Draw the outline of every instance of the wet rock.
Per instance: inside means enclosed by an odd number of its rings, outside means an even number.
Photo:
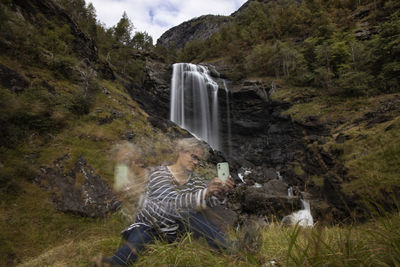
[[[243,200],[242,207],[243,211],[254,214],[272,217],[276,217],[280,219],[289,214],[300,209],[301,209],[301,200],[297,197],[287,197],[287,187],[286,190],[286,195],[284,194],[279,195],[275,194],[269,194],[265,188],[257,188],[251,187],[246,189],[243,193]]]
[[[52,196],[52,200],[55,205],[57,210],[65,212],[69,212],[79,214],[88,217],[105,217],[109,212],[117,210],[121,204],[113,193],[109,185],[100,176],[96,174],[93,168],[88,165],[84,157],[79,157],[72,169],[68,171],[65,170],[63,165],[65,160],[70,157],[66,155],[54,162],[54,166],[50,168],[46,167],[41,168],[39,175],[33,180],[39,185],[53,192]]]
[[[168,120],[169,116],[170,92],[170,86],[172,71],[172,66],[156,60],[155,59],[147,58],[145,62],[145,78],[142,84],[139,84],[132,80],[128,80],[124,85],[133,100],[135,100],[149,115]]]
[[[288,194],[288,185],[284,182],[279,180],[273,179],[275,180],[271,180],[263,185],[264,192],[269,195],[271,195],[284,196]]]
[[[252,172],[248,175],[256,182],[262,184],[274,179],[278,179],[278,177],[277,173],[274,169],[270,168],[266,168],[262,166],[257,166],[249,170]]]

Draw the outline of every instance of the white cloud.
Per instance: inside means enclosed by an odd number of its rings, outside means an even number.
[[[86,0],[88,4],[90,1],[95,7],[98,20],[106,25],[106,27],[111,27],[117,24],[123,14],[124,10],[133,23],[137,31],[145,31],[153,37],[154,42],[167,30],[183,22],[202,15],[212,14],[219,15],[229,15],[238,9],[247,0],[145,0]]]

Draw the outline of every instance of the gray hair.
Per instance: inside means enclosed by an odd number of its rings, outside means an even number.
[[[209,152],[208,154],[208,149],[204,142],[192,137],[193,138],[186,138],[180,139],[176,141],[176,150],[179,154],[179,152],[184,152],[188,151],[190,152],[196,149],[201,149],[203,152],[203,159],[207,159]]]

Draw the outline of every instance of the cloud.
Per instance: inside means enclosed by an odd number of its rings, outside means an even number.
[[[246,0],[159,0],[87,0],[88,4],[90,1],[95,7],[98,20],[106,25],[106,27],[111,27],[116,25],[125,11],[133,23],[136,31],[145,31],[153,37],[154,42],[168,29],[193,18],[208,14],[223,15],[229,15],[238,9]]]

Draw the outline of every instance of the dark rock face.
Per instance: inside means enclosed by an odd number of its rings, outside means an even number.
[[[335,214],[335,218],[339,220],[349,215],[349,208],[354,202],[352,198],[343,194],[340,185],[345,176],[345,172],[340,164],[336,162],[334,155],[327,152],[315,150],[308,148],[308,144],[315,142],[323,142],[325,136],[331,135],[326,127],[320,124],[317,117],[309,117],[302,123],[294,121],[283,112],[290,108],[290,103],[271,101],[269,96],[280,86],[267,86],[261,82],[255,81],[243,81],[239,84],[233,85],[228,83],[229,92],[227,101],[227,92],[219,89],[219,100],[220,126],[222,139],[222,152],[213,152],[210,160],[214,162],[229,161],[232,175],[238,184],[242,184],[242,180],[238,174],[244,170],[248,171],[244,178],[245,183],[240,186],[240,191],[232,193],[236,196],[231,199],[231,209],[239,213],[255,214],[280,218],[289,214],[297,209],[301,209],[300,197],[305,195],[312,200],[311,208],[317,220],[322,220],[327,211]],[[168,66],[152,61],[150,65],[145,90],[134,87],[131,92],[132,97],[144,106],[146,111],[153,116],[148,119],[154,126],[164,130],[168,129],[172,124],[168,122],[169,104],[169,85],[172,69]],[[325,178],[322,186],[315,186],[308,178],[314,175]],[[288,197],[288,191],[290,187],[294,187],[294,197]],[[274,181],[283,180],[282,184],[274,186]],[[224,76],[220,75],[213,75],[215,79]],[[222,70],[216,69],[214,73],[218,74]],[[229,109],[230,117],[226,116]],[[343,141],[339,137],[338,142]],[[217,83],[222,84],[221,80]]]
[[[179,49],[181,49],[189,42],[195,40],[204,40],[206,39],[218,31],[224,24],[229,23],[231,19],[230,17],[209,15],[205,15],[185,22],[168,30],[157,40],[157,44],[162,45],[168,48],[173,48],[174,46]]]
[[[281,117],[280,113],[289,107],[288,103],[266,102],[265,98],[261,98],[256,90],[245,90],[232,93],[230,101],[231,119],[231,137],[230,144],[225,143],[225,151],[230,151],[231,157],[237,159],[249,161],[254,166],[261,166],[266,167],[263,169],[273,168],[277,170],[283,168],[286,163],[291,162],[295,159],[300,157],[301,153],[304,149],[303,136],[301,129],[288,118]],[[228,136],[228,132],[222,132],[223,136]],[[226,113],[220,117],[224,120]],[[226,120],[221,123],[226,126]],[[227,104],[222,103],[221,107]],[[222,96],[222,100],[227,99]],[[222,127],[224,130],[228,127]]]
[[[231,130],[228,130],[227,104],[225,91],[220,90],[220,107],[222,136],[226,137],[223,146],[223,156],[230,162],[231,172],[236,174],[243,168],[249,171],[244,177],[245,184],[240,185],[244,188],[235,194],[241,196],[232,199],[233,206],[240,213],[264,215],[268,217],[273,216],[280,219],[294,211],[301,209],[300,197],[311,200],[311,210],[316,219],[321,221],[330,222],[347,218],[356,207],[354,196],[345,195],[342,191],[341,184],[347,175],[342,164],[336,160],[334,154],[324,151],[310,148],[309,144],[314,142],[323,143],[325,138],[331,135],[329,130],[318,121],[318,117],[309,117],[302,123],[294,121],[288,116],[284,115],[284,111],[290,108],[290,103],[271,101],[270,96],[276,88],[266,86],[260,82],[254,81],[243,81],[239,84],[227,86],[230,90],[229,105]],[[313,176],[324,177],[323,185],[316,185],[309,179]],[[293,196],[288,196],[289,187],[293,187]],[[335,215],[326,219],[327,212]],[[337,141],[341,142],[346,138],[339,137]]]
[[[53,168],[41,168],[40,174],[35,178],[34,182],[47,189],[53,191],[52,199],[57,209],[64,212],[70,212],[79,214],[83,216],[92,217],[104,217],[108,212],[117,210],[121,203],[119,202],[109,186],[100,176],[95,174],[94,170],[89,166],[83,157],[78,158],[73,169],[69,171],[65,171],[62,162],[70,156],[67,155],[62,158],[55,161]]]
[[[156,117],[168,119],[170,98],[170,82],[172,73],[172,69],[171,65],[149,58],[147,58],[145,68],[146,77],[142,85],[137,84],[132,80],[125,84],[125,87],[128,91],[130,95],[136,102],[140,104],[145,111]]]
[[[239,190],[241,207],[241,210],[248,213],[266,216],[272,218],[272,217],[280,219],[289,214],[300,209],[301,209],[301,202],[299,196],[288,196],[288,186],[285,182],[275,179],[265,183],[262,187],[242,185],[243,190]]]

